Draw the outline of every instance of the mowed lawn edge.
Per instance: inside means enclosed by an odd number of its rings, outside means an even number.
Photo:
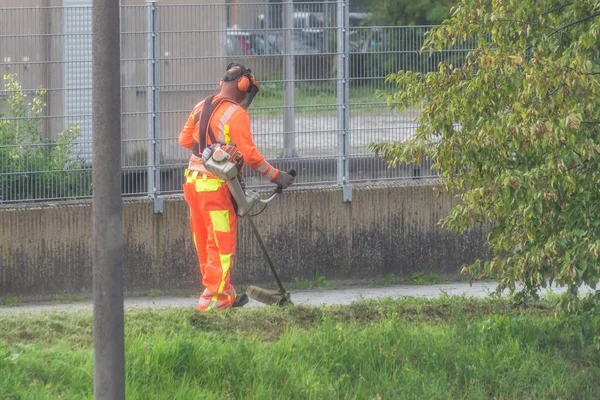
[[[600,356],[594,338],[599,335],[600,317],[593,314],[558,318],[549,299],[517,307],[502,298],[474,299],[462,297],[443,297],[433,300],[411,298],[367,300],[345,306],[238,309],[203,315],[192,309],[127,310],[126,315],[126,344],[127,399],[385,399],[514,398],[527,399],[572,398],[591,399],[600,398]],[[40,312],[0,315],[0,399],[93,399],[93,355],[92,316],[89,311],[44,313]]]

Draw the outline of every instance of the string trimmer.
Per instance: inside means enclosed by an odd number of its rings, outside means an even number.
[[[279,278],[271,258],[253,221],[251,216],[248,216],[248,221],[255,236],[260,246],[279,287],[279,291],[276,291],[264,289],[257,286],[249,286],[246,291],[247,295],[255,300],[269,305],[274,304],[281,306],[288,305],[293,305],[292,301],[291,301],[289,292],[287,292]],[[290,174],[292,174],[293,169]]]
[[[240,174],[243,164],[243,158],[234,144],[225,145],[215,144],[203,150],[203,164],[208,171],[220,178],[225,180],[236,203],[238,215],[247,219],[273,275],[277,282],[279,289],[278,291],[264,289],[257,286],[249,286],[246,291],[247,296],[255,300],[269,305],[274,304],[281,306],[293,304],[276,271],[274,264],[260,235],[252,217],[262,213],[266,207],[277,195],[282,193],[282,187],[275,188],[269,197],[264,200],[257,191],[246,191]],[[264,208],[252,216],[249,212],[259,203],[264,204]],[[287,172],[295,177],[297,172],[293,169]]]

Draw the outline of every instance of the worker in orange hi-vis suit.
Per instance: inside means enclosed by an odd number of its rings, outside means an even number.
[[[233,264],[236,247],[237,225],[237,216],[235,204],[226,182],[209,173],[202,164],[202,150],[214,143],[228,144],[233,142],[242,154],[245,163],[271,181],[285,189],[294,182],[294,177],[283,171],[278,170],[268,163],[256,147],[252,138],[249,115],[246,110],[259,90],[259,86],[251,71],[239,63],[230,63],[220,83],[220,93],[207,98],[195,106],[179,136],[179,144],[192,151],[188,167],[185,172],[184,197],[189,207],[191,229],[199,261],[202,283],[205,288],[199,299],[198,308],[201,312],[242,306],[248,302],[247,294],[237,296],[234,288],[230,281],[230,274]]]

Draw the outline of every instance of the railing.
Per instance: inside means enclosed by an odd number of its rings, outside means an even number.
[[[404,165],[391,169],[367,149],[370,142],[403,140],[413,132],[419,107],[400,113],[387,107],[385,98],[376,97],[378,89],[392,89],[384,83],[387,74],[403,69],[426,72],[435,70],[442,58],[460,62],[469,49],[427,54],[418,52],[429,26],[398,27],[364,26],[366,16],[349,12],[348,1],[319,2],[164,5],[151,1],[121,7],[122,161],[124,195],[147,195],[159,200],[161,195],[180,192],[189,152],[178,145],[178,135],[194,105],[218,89],[218,83],[229,61],[239,61],[251,68],[260,81],[261,89],[250,110],[254,139],[260,151],[278,168],[298,170],[297,185],[338,185],[344,188],[344,201],[352,200],[351,183],[421,177],[434,174],[424,165]],[[0,72],[7,77],[0,84],[0,203],[83,198],[91,196],[92,124],[91,0],[69,0],[78,6],[52,7],[0,7]],[[247,168],[245,173],[248,186],[257,188],[271,184]]]

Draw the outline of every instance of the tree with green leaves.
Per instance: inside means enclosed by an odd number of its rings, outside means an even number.
[[[476,39],[477,46],[459,66],[441,62],[437,71],[424,74],[403,70],[387,77],[397,88],[388,97],[389,105],[400,108],[422,104],[422,110],[414,136],[406,142],[372,144],[371,148],[393,165],[402,162],[418,162],[421,157],[430,157],[448,192],[458,197],[459,203],[441,223],[448,228],[464,232],[479,224],[489,224],[488,243],[492,257],[464,267],[464,271],[476,278],[499,278],[498,292],[507,289],[518,297],[536,296],[539,289],[553,282],[567,286],[568,290],[561,303],[569,311],[598,302],[600,294],[596,289],[600,276],[600,5],[597,0],[461,0],[448,19],[429,33],[422,51],[451,49],[468,40]],[[578,294],[583,284],[594,289],[583,299]]]

